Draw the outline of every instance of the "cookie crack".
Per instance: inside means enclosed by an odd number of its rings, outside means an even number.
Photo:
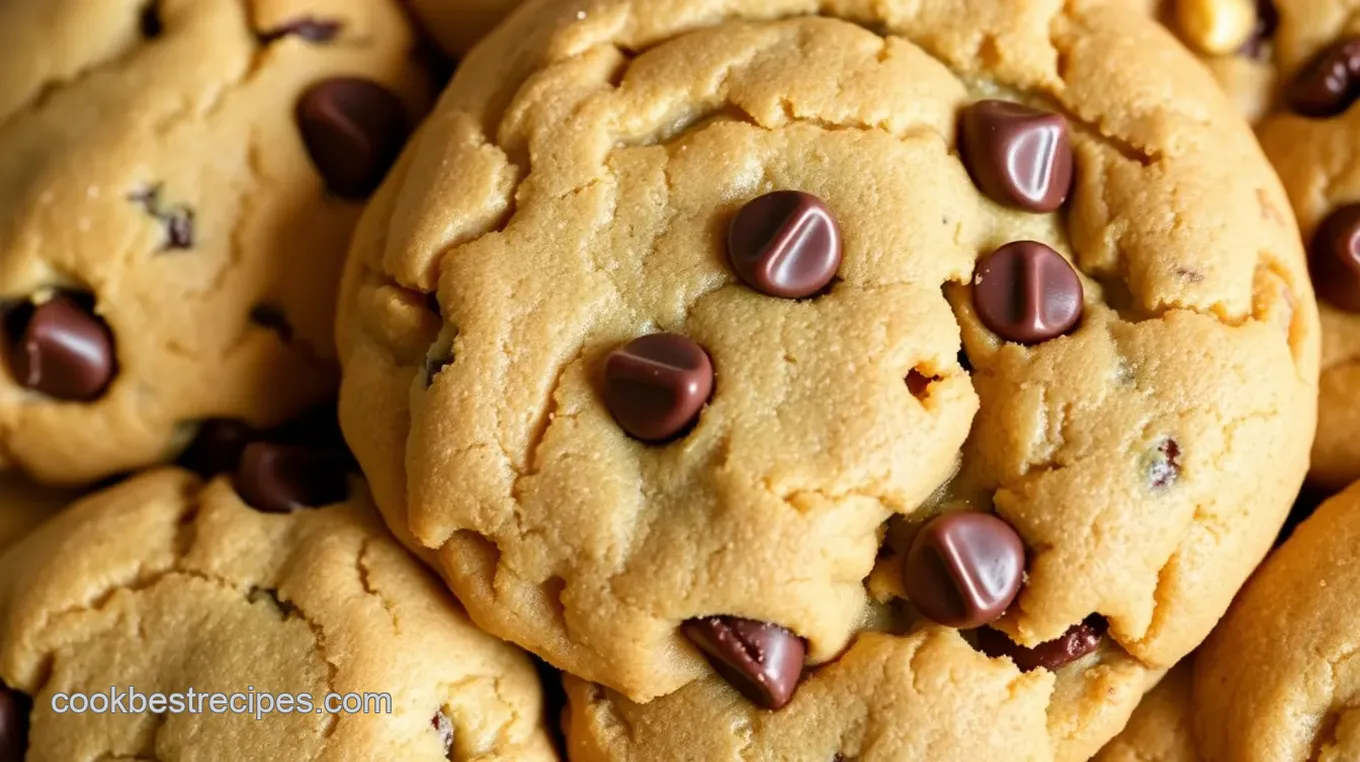
[[[368,563],[368,555],[375,539],[369,538],[364,540],[355,560],[355,566],[359,581],[366,594],[376,599],[388,614],[392,623],[393,631],[400,635],[401,629],[395,604],[373,584],[370,576],[371,572]]]

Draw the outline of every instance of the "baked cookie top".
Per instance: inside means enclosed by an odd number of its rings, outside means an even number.
[[[247,507],[224,478],[205,485],[186,472],[163,468],[82,500],[0,559],[0,607],[5,625],[0,640],[0,671],[5,683],[33,699],[27,759],[202,759],[230,749],[241,759],[555,760],[542,725],[540,688],[533,668],[523,653],[477,630],[439,583],[388,537],[357,480],[350,500],[327,507],[274,515]],[[262,715],[182,711],[107,714],[55,712],[56,694],[97,694],[131,687],[142,694],[237,693],[306,695],[318,708],[327,694],[387,695],[358,713],[286,712],[279,707]],[[5,690],[0,711],[14,712],[18,693]]]
[[[334,394],[333,296],[361,201],[380,180],[429,96],[426,75],[413,58],[414,37],[397,0],[112,0],[100,3],[49,0],[6,4],[0,9],[0,141],[8,147],[0,161],[0,467],[18,468],[43,481],[79,484],[171,459],[205,418],[236,418],[271,427]]]
[[[1260,143],[1283,181],[1310,251],[1311,267],[1319,298],[1323,335],[1318,428],[1309,480],[1321,488],[1340,489],[1360,477],[1360,439],[1353,435],[1360,422],[1360,254],[1355,239],[1360,228],[1360,138],[1355,137],[1360,115],[1352,106],[1360,92],[1360,23],[1343,0],[1181,0],[1161,6],[1163,17],[1182,39],[1201,52],[1225,88],[1257,124]],[[1237,27],[1251,30],[1230,38],[1244,41],[1227,49],[1205,48],[1204,39]],[[1235,21],[1245,14],[1250,23]]]
[[[1028,1],[582,0],[529,3],[474,50],[366,213],[352,249],[337,329],[344,366],[340,419],[391,526],[428,549],[475,621],[568,671],[644,702],[719,669],[764,706],[788,701],[803,663],[827,663],[847,645],[867,600],[864,582],[885,543],[903,576],[901,594],[929,619],[963,629],[988,624],[1010,645],[1109,638],[1150,670],[1170,667],[1203,638],[1271,541],[1303,476],[1313,424],[1318,343],[1315,307],[1289,205],[1249,131],[1206,73],[1161,29],[1137,11],[1108,4]]]
[[[1324,503],[1256,573],[1198,657],[1195,679],[1196,722],[1206,759],[1339,762],[1360,757],[1360,712],[1355,709],[1360,691],[1360,670],[1354,657],[1360,624],[1360,568],[1356,562],[1360,539],[1360,488],[1357,484]]]
[[[1201,762],[1194,738],[1192,706],[1193,674],[1191,662],[1187,660],[1169,672],[1157,686],[1144,697],[1123,731],[1093,758],[1091,762]]]

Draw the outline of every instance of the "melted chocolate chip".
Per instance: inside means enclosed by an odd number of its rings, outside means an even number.
[[[195,438],[179,458],[178,463],[205,478],[222,473],[230,473],[238,467],[244,449],[251,442],[260,438],[262,434],[243,421],[232,419],[209,419],[202,422]]]
[[[330,42],[336,38],[343,26],[342,22],[336,20],[316,19],[309,16],[294,19],[272,28],[259,33],[259,39],[265,43],[271,43],[289,36],[294,36],[306,41],[319,44]]]
[[[1303,68],[1291,84],[1288,95],[1289,102],[1294,111],[1305,116],[1320,118],[1335,116],[1345,112],[1360,95],[1360,37],[1353,36],[1342,39],[1322,51]]]
[[[1314,285],[1319,295],[1332,306],[1347,311],[1360,313],[1360,204],[1350,204],[1336,209],[1320,224],[1312,239],[1309,252],[1309,265]]]
[[[969,629],[993,622],[1005,612],[1020,590],[1025,566],[1025,553],[1022,540],[1011,526],[997,516],[976,512],[953,512],[934,518],[917,533],[903,565],[903,582],[908,598],[920,613],[933,621],[950,627]]]
[[[1028,672],[1042,668],[1053,672],[1093,652],[1098,647],[1107,627],[1104,618],[1094,615],[1082,622],[1069,628],[1061,637],[1030,648],[1019,645],[1002,632],[989,628],[980,629],[977,635],[979,649],[991,658],[1009,657],[1021,671]]]
[[[767,709],[779,709],[788,703],[797,687],[803,667],[806,647],[802,640],[785,629],[769,623],[729,616],[712,616],[687,621],[683,626],[684,633],[708,658],[713,667],[735,688],[757,705]]]
[[[403,104],[393,92],[374,82],[356,78],[337,78],[323,81],[309,88],[298,101],[296,118],[309,155],[331,191],[342,198],[356,200],[366,198],[376,189],[397,157],[409,133],[410,127]]]
[[[1060,208],[1067,198],[1073,179],[1073,157],[1066,120],[1060,115],[1015,103],[997,100],[983,100],[965,109],[960,118],[960,141],[964,162],[976,185],[990,198],[1000,204],[1031,212],[1051,212]]]
[[[1062,256],[1046,245],[1032,241],[1021,241],[1004,245],[979,263],[974,279],[973,296],[974,307],[984,325],[1004,340],[1025,344],[1037,344],[1065,334],[1079,323],[1083,308],[1083,286],[1074,269]]]
[[[348,463],[335,453],[320,448],[253,442],[244,449],[234,480],[235,488],[247,504],[263,512],[284,513],[303,508],[319,507],[343,501],[347,496]]]
[[[814,195],[797,191],[779,191],[764,195],[746,204],[732,221],[728,235],[728,253],[735,272],[750,287],[767,295],[786,298],[802,298],[814,295],[832,282],[842,261],[842,247],[839,227],[825,203]]]
[[[1178,480],[1181,472],[1181,449],[1176,439],[1168,438],[1160,443],[1147,457],[1145,465],[1145,472],[1148,483],[1154,490],[1160,490],[1171,486]]]
[[[611,413],[622,428],[637,439],[648,442],[662,442],[673,438],[692,426],[713,390],[714,370],[706,351],[693,341],[677,334],[658,333],[638,338],[607,356],[605,371],[605,401]]]
[[[23,386],[59,400],[85,402],[101,397],[116,373],[113,337],[107,325],[95,314],[87,301],[65,294],[60,294],[37,306],[28,305],[18,309],[6,319],[10,343],[9,364],[17,382]]]

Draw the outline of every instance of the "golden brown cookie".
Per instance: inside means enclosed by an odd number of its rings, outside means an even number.
[[[1360,142],[1355,130],[1360,117],[1351,106],[1360,90],[1360,26],[1349,4],[1340,0],[1253,0],[1255,25],[1242,48],[1206,59],[1226,88],[1256,123],[1261,143],[1281,177],[1308,245],[1324,330],[1318,428],[1309,480],[1324,489],[1339,489],[1360,477],[1360,439],[1353,434],[1360,425],[1360,254],[1354,239],[1360,220]],[[1164,16],[1183,40],[1203,51],[1192,28],[1177,19],[1181,7],[1202,9],[1204,18],[1231,16],[1245,0],[1178,0],[1163,7]]]
[[[1195,678],[1196,721],[1207,762],[1338,762],[1360,758],[1360,663],[1355,659],[1360,620],[1360,490],[1359,483],[1324,503],[1258,571],[1199,655]]]
[[[857,630],[868,577],[893,519],[899,598],[912,601],[905,638],[938,638],[978,675],[1021,672],[977,655],[958,634],[924,627],[925,618],[959,629],[988,625],[981,649],[1037,671],[1071,662],[1031,653],[1111,647],[1135,664],[1113,695],[1129,696],[1200,643],[1272,540],[1303,476],[1314,420],[1318,332],[1315,307],[1289,205],[1247,127],[1203,70],[1158,26],[1130,8],[1049,0],[866,0],[819,4],[808,0],[592,0],[566,4],[539,0],[525,6],[473,51],[365,215],[353,248],[341,302],[342,423],[390,524],[409,541],[432,550],[443,575],[480,625],[636,702],[668,694],[716,669],[764,707],[793,699],[800,667],[835,661]],[[1031,723],[1062,701],[1040,684],[1025,700]],[[1087,755],[1116,732],[1132,706],[1084,737]],[[1037,727],[1032,730],[1040,759],[1070,733]],[[1111,714],[1109,699],[1094,691],[1074,703],[1091,716]]]
[[[1144,697],[1123,731],[1093,758],[1091,762],[1202,762],[1196,746],[1192,721],[1192,667],[1190,661],[1185,661],[1167,674],[1158,686]]]
[[[345,249],[363,200],[381,178],[429,97],[427,77],[413,57],[414,37],[397,0],[110,0],[96,5],[75,0],[49,0],[0,6],[0,145],[0,287],[0,468],[19,469],[42,481],[76,484],[175,458],[204,419],[230,418],[272,427],[334,394],[333,307]]]
[[[386,534],[358,480],[347,502],[274,515],[247,507],[224,479],[205,485],[186,472],[163,468],[82,500],[0,559],[0,671],[6,684],[33,698],[27,760],[156,759],[234,759],[403,760],[555,760],[544,731],[540,690],[534,670],[525,655],[478,630],[435,580]],[[112,687],[122,691],[127,713],[77,712],[83,704],[98,709]],[[195,712],[190,692],[245,695],[223,711],[202,698]],[[13,732],[17,693],[6,689],[0,697],[1,727]],[[146,698],[161,693],[171,709],[138,711],[130,687]],[[364,712],[320,712],[329,693]],[[274,711],[249,712],[264,707],[263,693],[275,699]]]

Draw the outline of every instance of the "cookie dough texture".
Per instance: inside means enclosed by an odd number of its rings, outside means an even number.
[[[1094,757],[1092,762],[1202,762],[1195,744],[1192,708],[1193,673],[1191,663],[1187,661],[1173,669],[1156,687],[1144,697],[1123,731]]]
[[[181,471],[160,469],[85,499],[3,557],[3,637],[0,641],[0,671],[6,683],[35,697],[28,760],[119,759],[219,759],[226,748],[240,759],[553,760],[542,724],[540,690],[533,667],[522,653],[474,628],[444,589],[387,536],[365,496],[356,495],[349,503],[284,515],[261,514],[243,505],[224,479],[205,485]],[[55,714],[50,707],[53,693],[107,691],[110,686],[135,686],[141,693],[198,691],[294,693],[389,693],[394,711],[390,714],[223,714]],[[453,728],[448,756],[435,720],[441,714]]]
[[[1356,708],[1360,690],[1360,665],[1355,658],[1360,621],[1360,567],[1356,564],[1360,538],[1360,488],[1357,484],[1322,505],[1265,564],[1250,582],[1200,654],[1195,687],[1196,719],[1206,759],[1254,762],[1259,760],[1336,762],[1360,758],[1360,712]]]
[[[1008,661],[987,659],[953,630],[933,626],[905,637],[878,632],[862,633],[842,657],[807,676],[790,704],[776,713],[758,710],[718,677],[699,679],[674,694],[640,705],[600,686],[567,676],[568,709],[566,724],[569,754],[573,762],[610,762],[658,760],[745,762],[860,760],[927,760],[949,762],[993,758],[1012,760],[1084,760],[1123,723],[1145,689],[1156,677],[1116,647],[1102,650],[1056,674],[1040,671],[1020,675]]]
[[[464,55],[497,24],[521,4],[519,0],[407,0],[408,6],[423,27],[444,52],[454,55]]]
[[[340,307],[341,423],[395,532],[432,550],[443,575],[479,624],[575,674],[643,702],[713,673],[678,628],[689,617],[723,614],[776,623],[807,639],[811,663],[829,662],[849,644],[889,516],[926,517],[945,501],[998,512],[1031,548],[1027,586],[1001,627],[1026,646],[1053,639],[1096,612],[1110,621],[1112,638],[1144,667],[1127,684],[1175,663],[1204,637],[1268,546],[1302,480],[1316,410],[1317,315],[1289,205],[1250,134],[1205,71],[1139,12],[1103,3],[1019,1],[582,0],[529,3],[473,51],[365,215],[353,247]],[[1008,97],[1062,110],[1072,123],[1078,178],[1064,214],[1039,215],[999,208],[979,194],[953,150],[957,111],[978,97]],[[844,261],[829,294],[805,301],[770,299],[739,284],[724,256],[725,225],[744,202],[774,189],[802,189],[825,200],[844,233]],[[630,440],[601,404],[602,358],[640,333],[680,332],[706,348],[716,369],[715,393],[692,433],[663,447]],[[1031,347],[1002,343],[977,321],[968,288],[977,258],[1010,241],[1043,240],[1082,271],[1086,312],[1072,335]],[[1051,692],[1013,669],[960,653],[981,694],[1013,683],[1042,706]],[[1103,728],[1088,755],[1117,731],[1127,713]]]
[[[192,433],[193,423],[209,417],[242,418],[260,427],[274,426],[333,394],[337,373],[332,336],[334,292],[360,205],[329,195],[304,146],[294,114],[299,97],[313,84],[334,77],[358,77],[382,84],[403,97],[414,120],[428,96],[425,76],[411,55],[416,41],[396,0],[113,0],[93,4],[76,0],[4,3],[0,15],[0,215],[0,310],[43,299],[54,291],[93,295],[94,311],[112,330],[118,370],[110,388],[94,402],[64,402],[21,388],[11,368],[0,367],[0,468],[18,468],[45,482],[83,483],[171,458]],[[333,39],[319,43],[280,29],[305,18],[339,25]],[[168,215],[190,218],[192,246],[169,247]]]

